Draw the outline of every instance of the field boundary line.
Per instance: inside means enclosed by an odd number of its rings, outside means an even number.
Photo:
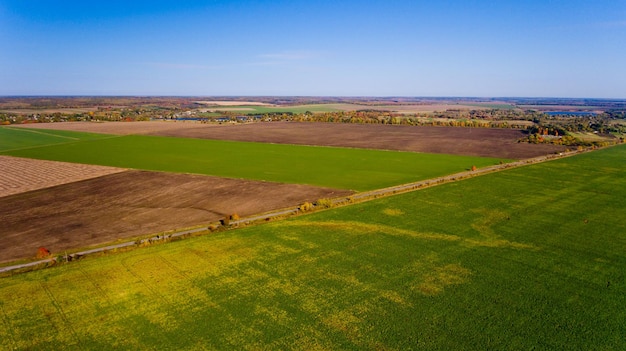
[[[583,150],[578,150],[547,155],[506,163],[466,171],[440,177],[375,190],[356,193],[350,196],[331,199],[332,207],[322,209],[320,205],[313,204],[313,209],[308,211],[301,210],[300,205],[254,215],[231,221],[227,224],[217,225],[227,230],[237,228],[241,225],[245,226],[264,223],[272,219],[279,219],[295,216],[315,213],[321,210],[336,208],[369,201],[381,198],[424,189],[439,185],[515,168],[536,164],[594,151],[600,148],[591,148]],[[76,260],[84,256],[127,248],[137,247],[158,242],[164,242],[204,232],[214,232],[209,228],[217,222],[212,222],[192,229],[176,230],[169,231],[169,234],[159,234],[148,238],[100,247],[26,263],[0,267],[0,274],[23,269],[28,269],[32,270],[54,266],[60,263]]]
[[[71,138],[74,140],[63,142],[47,144],[38,145],[8,149],[4,150],[0,150],[0,154],[4,154],[9,152],[25,150],[61,145],[73,144],[74,143],[88,142],[107,139],[123,137],[121,135],[102,134],[108,136],[100,138],[89,140],[84,140],[76,138]],[[26,130],[33,131],[26,128],[11,128],[3,127],[12,130]],[[57,135],[49,134],[48,135],[55,136]],[[29,157],[33,159],[35,158]]]
[[[43,132],[39,130],[36,130],[28,128],[18,128],[6,127],[7,129],[16,130],[33,133],[62,138],[74,140],[81,140],[78,138],[72,137]]]
[[[4,197],[78,182],[130,171],[126,168],[70,162],[47,160],[12,156],[0,153],[0,198]]]
[[[343,206],[359,202],[364,202],[380,198],[427,188],[434,186],[466,179],[515,168],[541,163],[562,158],[569,157],[579,154],[596,150],[592,148],[584,150],[577,150],[555,154],[546,155],[495,165],[465,171],[435,178],[379,189],[357,193],[348,197],[332,199],[333,207],[338,206]]]

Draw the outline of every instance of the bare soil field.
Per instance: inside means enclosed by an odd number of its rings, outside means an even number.
[[[205,124],[194,121],[143,121],[141,122],[70,122],[48,123],[43,123],[17,124],[11,125],[11,127],[18,127],[39,129],[62,130],[108,134],[119,135],[144,134],[155,133],[162,131],[217,127],[217,124]]]
[[[529,158],[562,151],[566,148],[556,145],[520,143],[516,141],[524,136],[523,131],[510,129],[405,126],[368,124],[309,123],[283,122],[225,125],[210,128],[194,128],[162,130],[152,133],[154,135],[227,140],[329,146],[379,149],[416,152],[439,153],[517,159]]]
[[[125,171],[125,169],[119,168],[51,161],[39,160],[5,156],[0,155],[0,198],[11,195],[34,190],[50,187],[121,172]]]
[[[266,103],[249,101],[236,101],[226,100],[224,101],[194,101],[195,103],[204,105],[215,106],[246,106],[244,105],[251,106],[274,106],[274,105]]]
[[[252,108],[240,107],[228,107],[226,108],[219,108],[219,111],[240,111],[245,112],[254,111],[256,110]],[[204,110],[204,112],[210,111],[212,110]]]
[[[34,256],[41,245],[54,253],[62,253],[66,250],[111,242],[120,239],[193,226],[218,220],[227,215],[236,213],[241,216],[261,213],[323,198],[343,196],[351,193],[346,191],[305,186],[192,175],[137,171],[127,171],[92,179],[4,197],[0,203],[0,212],[2,216],[2,228],[0,232],[0,263]]]
[[[108,122],[104,123],[84,122],[47,123],[23,125],[28,128],[57,129],[122,135],[137,134],[242,141],[246,141],[325,146],[349,147],[417,152],[440,153],[518,159],[534,157],[564,151],[565,147],[556,145],[519,143],[516,141],[524,136],[521,130],[509,129],[409,126],[368,124],[314,123],[279,122],[241,124],[206,124],[195,122],[152,121],[154,122]]]

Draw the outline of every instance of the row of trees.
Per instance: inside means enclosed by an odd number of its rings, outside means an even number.
[[[567,133],[575,132],[591,132],[603,135],[615,135],[622,139],[626,132],[626,110],[616,110],[594,115],[577,116],[565,115],[548,115],[534,110],[506,109],[489,109],[471,110],[451,109],[439,112],[406,114],[370,109],[354,111],[341,111],[314,113],[308,111],[304,113],[294,113],[290,112],[255,114],[256,118],[240,119],[240,112],[228,111],[207,114],[195,109],[191,109],[175,106],[144,105],[124,107],[100,107],[89,112],[65,114],[58,112],[45,112],[26,114],[4,112],[0,114],[0,124],[40,122],[87,121],[138,121],[156,119],[169,119],[193,117],[202,117],[209,120],[220,121],[227,118],[235,122],[260,121],[285,121],[376,124],[486,128],[505,128],[522,129],[527,131],[527,137],[522,141],[534,143],[557,143],[565,145],[575,145],[583,143]]]
[[[441,126],[464,127],[489,128],[507,128],[526,129],[529,125],[528,119],[508,120],[503,117],[497,118],[480,118],[472,116],[465,118],[459,118],[458,111],[450,111],[434,113],[406,114],[393,113],[389,111],[369,110],[363,110],[359,111],[346,111],[315,113],[306,112],[301,114],[285,113],[263,115],[264,119],[296,121],[301,122],[322,122],[341,123],[374,124],[410,125],[421,126]]]
[[[182,112],[182,110],[175,108],[143,107],[125,108],[111,108],[101,107],[96,110],[85,112],[80,112],[62,113],[58,111],[52,112],[43,109],[39,112],[27,113],[29,114],[14,112],[4,112],[0,113],[0,124],[42,123],[51,122],[86,121],[145,121],[154,119],[175,118],[176,115]]]

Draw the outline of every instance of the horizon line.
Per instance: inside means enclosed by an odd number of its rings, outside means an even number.
[[[165,94],[67,94],[17,94],[15,95],[0,95],[0,98],[73,98],[96,97],[109,98],[122,97],[141,97],[148,98],[152,97],[169,98],[239,98],[243,97],[250,98],[375,98],[388,99],[397,98],[430,99],[553,99],[576,100],[597,100],[626,101],[626,98],[600,97],[578,97],[556,96],[484,96],[426,95],[279,95],[201,95],[187,95]]]

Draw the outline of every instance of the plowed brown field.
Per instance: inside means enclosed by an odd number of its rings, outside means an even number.
[[[119,168],[51,161],[20,158],[0,155],[0,198],[6,196],[59,185],[125,171],[125,169]]]
[[[243,216],[264,212],[322,198],[344,196],[347,192],[313,187],[188,175],[123,170],[112,168],[0,157],[0,211],[2,218],[0,229],[0,262],[35,256],[38,247],[43,246],[56,253],[130,237],[187,227],[218,220],[226,214],[236,213]],[[171,121],[167,122],[132,122],[31,124],[24,127],[69,130],[123,135],[137,134],[244,141],[364,148],[484,156],[518,159],[533,157],[564,150],[560,146],[516,143],[523,134],[520,130],[463,128],[280,122],[226,125]]]
[[[520,143],[516,141],[524,136],[522,130],[506,129],[406,126],[371,124],[314,123],[279,122],[240,124],[205,124],[194,122],[152,121],[154,122],[117,122],[97,123],[87,122],[36,124],[26,125],[30,128],[60,129],[122,135],[131,134],[148,134],[153,135],[243,141],[364,148],[417,152],[440,153],[516,159],[529,158],[564,151],[566,147],[554,145]]]
[[[218,127],[218,124],[204,124],[193,121],[146,121],[144,122],[72,122],[50,123],[34,123],[18,125],[19,124],[11,125],[12,128],[17,127],[41,129],[62,130],[108,134],[121,135],[140,134],[157,133],[161,131],[174,130],[182,130],[192,128],[203,128]]]
[[[229,125],[206,128],[169,129],[150,133],[154,135],[244,141],[346,147],[392,150],[402,151],[451,154],[516,159],[530,158],[563,151],[565,147],[555,145],[519,143],[517,141],[524,136],[523,131],[510,129],[406,126],[392,125],[325,123],[273,122]]]
[[[35,256],[39,247],[44,246],[54,253],[61,253],[65,250],[110,242],[119,239],[198,225],[222,219],[224,215],[236,213],[243,216],[261,213],[323,198],[347,195],[348,191],[303,186],[192,175],[137,171],[126,171],[97,178],[4,197],[0,200],[0,212],[2,216],[0,235],[0,262]]]

